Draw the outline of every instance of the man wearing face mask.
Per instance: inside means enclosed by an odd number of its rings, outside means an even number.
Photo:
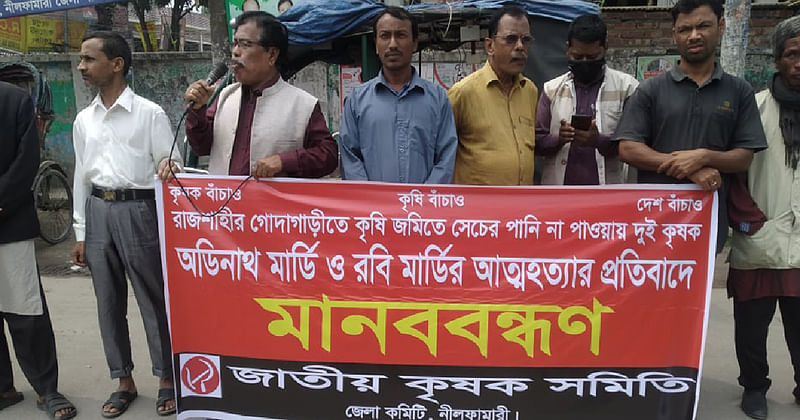
[[[535,153],[544,156],[542,178],[542,185],[599,185],[623,182],[622,165],[619,159],[617,144],[610,139],[622,114],[624,102],[637,89],[638,81],[631,76],[608,67],[605,62],[607,29],[602,19],[596,15],[581,15],[572,22],[568,31],[567,52],[569,71],[547,82],[544,86],[537,110]]]

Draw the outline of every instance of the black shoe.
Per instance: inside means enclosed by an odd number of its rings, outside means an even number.
[[[745,391],[742,398],[741,407],[742,411],[749,417],[759,420],[766,420],[768,411],[765,394],[759,391]]]

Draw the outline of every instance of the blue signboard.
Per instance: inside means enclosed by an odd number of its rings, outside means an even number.
[[[35,14],[60,10],[92,6],[99,4],[114,2],[118,0],[0,0],[0,18],[7,18],[17,16]]]

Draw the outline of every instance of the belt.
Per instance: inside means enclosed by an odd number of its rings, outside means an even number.
[[[120,201],[143,200],[151,200],[155,198],[155,193],[154,189],[120,189],[116,190],[104,189],[93,185],[91,192],[93,196],[100,198],[106,201]]]

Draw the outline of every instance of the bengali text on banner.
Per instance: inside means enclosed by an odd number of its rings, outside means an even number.
[[[242,178],[182,176],[179,181],[158,185],[159,223],[178,395],[179,419],[196,417],[286,419],[585,419],[654,418],[693,419],[695,415],[713,261],[717,214],[716,195],[688,186],[631,186],[574,188],[445,186],[282,180],[242,182]]]

